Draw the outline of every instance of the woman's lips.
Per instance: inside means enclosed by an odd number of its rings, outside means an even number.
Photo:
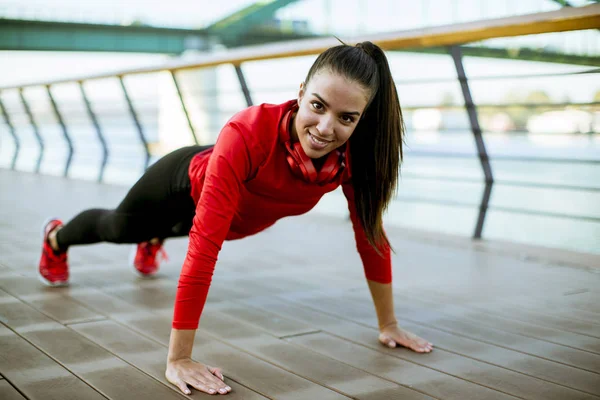
[[[321,150],[327,147],[331,142],[332,141],[327,141],[319,138],[309,133],[308,132],[309,142],[310,146],[315,150]]]

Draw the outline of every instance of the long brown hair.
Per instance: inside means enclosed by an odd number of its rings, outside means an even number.
[[[382,245],[389,245],[389,241],[383,228],[382,217],[396,191],[403,154],[402,148],[405,129],[398,96],[386,56],[382,49],[371,42],[366,41],[353,46],[344,44],[333,47],[320,54],[310,69],[306,78],[305,85],[318,72],[325,69],[343,76],[370,90],[371,98],[349,141],[352,173],[352,183],[354,190],[357,215],[370,244],[379,251]]]

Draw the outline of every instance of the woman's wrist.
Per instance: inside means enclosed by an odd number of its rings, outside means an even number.
[[[390,327],[395,326],[397,325],[397,321],[394,317],[394,319],[382,324],[381,322],[379,325],[379,330],[382,331],[387,328]]]
[[[171,334],[168,353],[167,362],[171,362],[179,360],[187,359],[191,359],[194,340],[195,334],[195,330],[182,330],[172,329]]]
[[[191,357],[186,356],[178,357],[169,355],[167,359],[167,364],[168,364],[185,360],[192,361]]]

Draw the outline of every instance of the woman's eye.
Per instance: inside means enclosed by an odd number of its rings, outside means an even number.
[[[312,104],[313,108],[315,108],[317,110],[321,110],[323,109],[323,105],[321,103],[317,102],[313,102]]]
[[[350,116],[342,116],[342,120],[347,123],[352,123],[354,122],[354,118]]]

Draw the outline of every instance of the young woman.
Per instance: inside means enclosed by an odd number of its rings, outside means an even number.
[[[190,393],[188,385],[211,394],[226,394],[232,389],[225,384],[220,370],[191,360],[194,337],[208,292],[218,253],[224,240],[238,239],[264,230],[283,217],[302,214],[314,207],[323,195],[341,186],[347,199],[358,249],[378,317],[381,343],[391,347],[401,345],[418,352],[432,351],[432,344],[400,328],[397,324],[393,307],[390,245],[382,225],[382,215],[395,191],[402,157],[403,123],[398,96],[385,54],[379,47],[369,41],[353,46],[341,45],[328,49],[317,58],[300,87],[297,99],[277,105],[265,104],[248,108],[234,116],[222,130],[214,147],[186,147],[167,155],[148,169],[115,210],[85,210],[64,226],[59,220],[52,220],[46,225],[40,272],[43,280],[52,285],[66,284],[68,280],[67,248],[73,245],[100,242],[139,243],[134,265],[141,274],[154,274],[158,268],[156,257],[164,239],[189,234],[189,247],[181,273],[176,297],[166,374],[167,379],[186,393]]]

